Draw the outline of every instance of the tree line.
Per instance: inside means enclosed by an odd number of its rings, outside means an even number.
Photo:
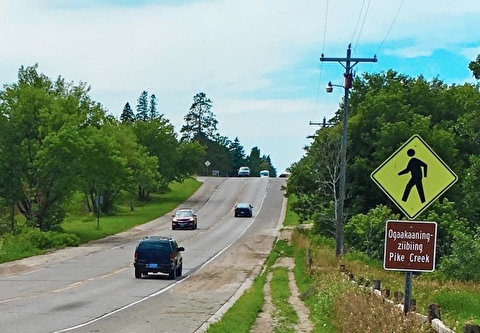
[[[17,82],[6,85],[0,92],[0,222],[0,234],[15,228],[14,215],[18,213],[24,217],[27,226],[45,231],[54,230],[60,225],[66,216],[68,203],[74,195],[82,194],[87,212],[94,213],[100,212],[111,214],[115,212],[115,204],[121,194],[126,194],[141,200],[148,200],[150,194],[164,192],[172,181],[180,182],[189,177],[204,173],[204,163],[207,159],[224,176],[234,175],[236,169],[243,165],[275,171],[268,156],[261,156],[258,147],[254,147],[250,155],[246,156],[238,138],[232,141],[216,132],[217,121],[211,109],[212,103],[204,93],[195,94],[192,105],[185,118],[180,139],[169,119],[158,111],[158,98],[143,91],[139,96],[135,110],[127,102],[118,120],[108,114],[100,103],[93,100],[89,95],[90,87],[83,82],[76,84],[59,77],[54,80],[39,72],[37,65],[19,68]]]
[[[355,78],[349,104],[346,187],[344,235],[344,251],[357,250],[379,260],[383,260],[385,220],[407,219],[395,205],[370,178],[370,174],[414,134],[418,134],[458,176],[458,182],[415,219],[419,221],[434,221],[438,223],[436,257],[438,273],[447,278],[480,281],[480,266],[471,263],[480,262],[480,193],[478,189],[480,174],[480,85],[467,83],[447,85],[437,78],[426,80],[423,76],[411,77],[390,70],[385,72],[368,74]],[[305,156],[289,168],[291,174],[286,188],[288,194],[295,194],[298,200],[293,207],[303,221],[313,221],[315,232],[328,237],[335,237],[335,216],[339,190],[341,128],[343,113],[343,103],[329,123],[334,126],[320,128],[315,134],[313,142],[307,147]],[[468,66],[475,78],[480,79],[480,56]]]

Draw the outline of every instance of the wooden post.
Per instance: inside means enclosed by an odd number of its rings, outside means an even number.
[[[388,299],[390,298],[390,289],[385,289],[384,292],[385,297]]]
[[[398,303],[402,303],[401,302],[403,298],[403,292],[399,291],[395,291],[394,294],[395,301]]]
[[[410,301],[410,310],[412,311],[416,311],[416,299],[411,298]]]
[[[431,325],[431,323],[433,319],[437,319],[441,320],[441,316],[440,309],[439,305],[434,303],[428,306],[428,321]]]
[[[480,333],[480,326],[478,325],[470,324],[466,324],[464,328],[464,333]]]

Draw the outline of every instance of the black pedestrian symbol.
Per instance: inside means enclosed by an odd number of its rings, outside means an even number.
[[[418,194],[422,203],[425,203],[425,198],[422,180],[423,177],[427,177],[427,164],[420,160],[414,157],[415,153],[415,149],[408,149],[407,155],[411,157],[408,163],[406,168],[398,173],[399,176],[410,172],[411,177],[406,186],[402,197],[402,201],[406,202],[409,196],[411,190],[413,186],[416,186]],[[423,167],[423,173],[421,172]]]

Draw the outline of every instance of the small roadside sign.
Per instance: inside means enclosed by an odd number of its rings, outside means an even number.
[[[458,177],[453,172],[441,159],[418,135],[414,135],[396,151],[371,174],[371,178],[380,188],[397,206],[411,221],[422,212],[457,181]]]
[[[436,242],[437,222],[415,221],[389,220],[386,223],[385,238],[384,261],[384,270],[414,271],[421,271],[432,272],[435,268]]]

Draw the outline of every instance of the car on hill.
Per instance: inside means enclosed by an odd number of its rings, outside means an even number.
[[[234,208],[234,217],[252,217],[253,215],[253,206],[249,203],[237,203]]]
[[[250,168],[245,166],[243,166],[239,168],[238,173],[237,172],[238,177],[249,177],[250,175]]]
[[[135,278],[140,278],[147,275],[150,273],[159,273],[168,274],[169,279],[174,279],[178,276],[182,276],[183,260],[181,252],[185,250],[184,247],[178,246],[177,241],[171,237],[159,236],[147,236],[140,240],[135,249],[134,258]]]
[[[260,178],[268,178],[269,176],[269,170],[261,170],[259,173]]]
[[[193,209],[189,208],[181,208],[176,211],[172,216],[172,230],[181,229],[190,229],[192,230],[197,229],[197,216]]]

